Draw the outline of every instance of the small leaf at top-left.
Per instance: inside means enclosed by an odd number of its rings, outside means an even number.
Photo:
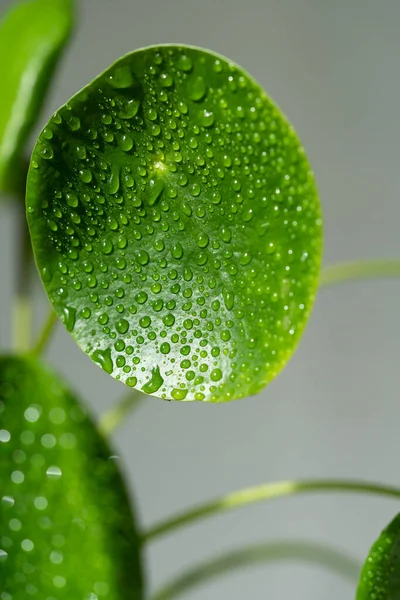
[[[49,84],[61,53],[69,38],[73,25],[73,8],[74,0],[30,0],[15,3],[0,21],[0,191],[13,191],[21,184],[18,180],[23,149],[40,110]]]

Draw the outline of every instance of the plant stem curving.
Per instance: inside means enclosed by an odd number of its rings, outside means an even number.
[[[17,219],[17,230],[16,239],[17,243],[16,252],[17,257],[16,274],[16,282],[15,299],[13,304],[12,323],[12,339],[15,352],[22,353],[28,351],[30,343],[32,316],[32,305],[30,295],[30,279],[32,263],[32,250],[26,218],[23,197],[17,199],[18,208]]]
[[[270,500],[281,497],[298,495],[303,493],[336,492],[365,493],[400,498],[400,488],[362,481],[330,480],[306,480],[304,481],[289,481],[277,482],[259,485],[237,491],[203,504],[163,521],[155,525],[142,535],[142,543],[146,543],[178,529],[186,525],[194,523],[207,517],[233,509],[263,501]]]
[[[321,270],[319,287],[331,286],[338,283],[343,283],[357,280],[377,278],[393,278],[400,277],[400,259],[384,259],[386,260],[354,261],[340,263],[325,267]]]
[[[114,406],[100,417],[98,424],[98,428],[104,436],[109,435],[123,422],[130,412],[138,407],[144,395],[136,390],[132,390],[127,394]]]
[[[225,553],[211,559],[186,571],[164,586],[153,596],[151,600],[171,600],[182,596],[190,590],[213,579],[234,571],[240,568],[253,567],[279,561],[300,561],[304,563],[316,564],[334,571],[338,574],[353,581],[357,581],[361,568],[359,562],[341,551],[317,543],[301,541],[285,541],[283,542],[272,542],[254,545]]]
[[[47,318],[36,342],[31,352],[32,355],[36,357],[40,356],[46,348],[51,338],[51,336],[57,323],[57,316],[53,309],[51,308]]]

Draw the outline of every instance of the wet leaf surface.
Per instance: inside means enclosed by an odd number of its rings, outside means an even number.
[[[315,295],[321,256],[321,216],[313,175],[299,140],[290,124],[261,88],[245,71],[218,55],[192,47],[162,46],[143,49],[122,58],[57,112],[41,134],[33,154],[28,181],[27,212],[36,259],[46,291],[59,317],[84,351],[109,374],[131,386],[165,399],[225,401],[257,393],[281,370],[293,352],[309,316]]]

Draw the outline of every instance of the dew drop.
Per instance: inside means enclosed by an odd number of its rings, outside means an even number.
[[[103,254],[108,255],[112,253],[113,251],[113,246],[112,242],[108,239],[107,238],[102,240],[102,250]]]
[[[162,73],[160,77],[160,83],[162,87],[168,88],[172,86],[173,84],[173,80],[172,76],[168,73]]]
[[[165,187],[165,183],[163,179],[159,178],[155,178],[150,180],[148,190],[148,194],[147,198],[149,206],[152,206],[157,203],[161,196]]]
[[[251,262],[252,258],[251,254],[249,252],[245,252],[240,256],[239,261],[239,263],[244,266],[248,265]]]
[[[160,312],[162,309],[164,305],[164,303],[162,299],[158,299],[153,303],[152,307],[155,312]]]
[[[147,292],[141,291],[137,294],[136,294],[135,298],[139,305],[140,304],[145,304],[148,298]]]
[[[210,127],[214,124],[215,120],[215,116],[213,112],[212,112],[205,109],[204,110],[200,112],[199,119],[199,123],[204,127]]]
[[[79,203],[78,198],[76,195],[77,194],[70,193],[66,195],[66,199],[68,206],[72,207],[70,208],[75,208],[77,207]]]
[[[26,552],[30,552],[32,551],[34,547],[34,544],[31,540],[27,539],[23,539],[21,543],[21,548]]]
[[[193,63],[192,59],[188,56],[184,54],[182,54],[179,59],[177,65],[180,70],[185,72],[189,72],[191,71],[193,67]]]
[[[211,380],[215,382],[220,381],[222,377],[222,373],[221,369],[217,368],[211,371],[210,376]]]
[[[33,423],[39,420],[39,419],[41,415],[41,411],[35,406],[30,406],[25,410],[24,415],[25,418],[28,422]]]
[[[172,390],[171,395],[174,400],[183,400],[186,398],[188,391],[187,389],[180,389],[176,388]]]
[[[225,289],[223,291],[223,297],[225,306],[229,311],[233,309],[234,305],[234,294],[231,292]]]
[[[198,76],[196,77],[192,77],[188,82],[188,95],[190,99],[197,102],[202,100],[205,97],[207,89],[206,84],[202,76]]]
[[[3,506],[9,507],[10,508],[14,506],[15,502],[14,498],[8,495],[6,495],[2,497],[1,501]]]
[[[108,77],[108,82],[113,88],[118,89],[125,89],[134,86],[134,81],[132,73],[128,65],[125,65],[120,67],[115,68],[112,72]]]
[[[208,246],[209,242],[209,238],[207,234],[203,232],[199,234],[196,241],[197,241],[197,245],[201,248],[204,248]]]
[[[93,360],[100,365],[100,366],[107,374],[112,374],[114,367],[113,362],[111,356],[111,349],[107,348],[106,350],[96,350],[92,355]]]
[[[189,265],[184,268],[183,276],[185,281],[191,281],[193,277],[193,273]]]
[[[164,249],[165,245],[163,241],[164,240],[157,240],[154,245],[154,249],[158,252],[162,252]]]
[[[190,217],[192,214],[192,209],[189,203],[185,202],[183,202],[182,205],[182,212],[188,217]]]
[[[167,354],[170,352],[170,344],[167,342],[163,342],[160,347],[160,351],[161,353],[166,355]]]
[[[66,306],[63,309],[63,322],[67,330],[71,332],[74,329],[76,320],[76,309],[72,307]]]
[[[195,197],[199,196],[201,192],[201,188],[199,184],[197,182],[193,184],[190,189],[191,194]],[[202,207],[200,205],[197,210],[197,215],[200,216],[204,216],[204,214],[200,214],[199,212],[199,208],[201,211]]]
[[[84,169],[79,172],[79,177],[82,182],[86,184],[88,184],[92,181],[93,175],[90,169]]]
[[[220,237],[223,242],[228,243],[231,241],[231,233],[229,229],[224,224],[220,229]]]
[[[129,329],[129,325],[128,321],[124,319],[120,319],[116,324],[116,328],[117,332],[123,335],[123,334],[127,333]]]
[[[170,327],[175,324],[175,318],[172,314],[168,314],[164,316],[162,320],[165,326]]]
[[[149,316],[145,316],[139,319],[139,325],[143,328],[148,328],[151,324],[151,319]]]
[[[149,255],[145,250],[141,250],[136,254],[136,258],[139,264],[143,266],[146,266],[149,262]]]
[[[174,258],[179,260],[180,259],[183,257],[183,248],[180,242],[176,242],[178,243],[174,244],[171,250],[171,254],[173,257]]]
[[[140,105],[140,101],[136,99],[131,99],[133,100],[128,101],[119,112],[119,116],[120,118],[125,120],[129,120],[136,116],[138,112]]]
[[[9,431],[5,429],[0,429],[0,442],[3,443],[7,443],[10,441],[11,437],[11,435]]]
[[[230,330],[223,330],[222,332],[221,330],[220,336],[223,341],[229,341],[231,339],[231,335],[229,331]]]
[[[111,170],[111,174],[108,183],[106,187],[106,192],[111,195],[115,195],[119,190],[120,186],[120,174],[121,168],[118,164],[114,164]]]
[[[154,121],[157,120],[158,116],[157,111],[153,108],[149,108],[146,113],[147,117],[150,121]]]
[[[44,510],[47,508],[48,504],[48,502],[46,498],[42,496],[37,496],[39,497],[35,497],[34,501],[34,505],[37,510]]]
[[[151,286],[151,291],[156,294],[160,293],[162,289],[162,287],[160,283],[158,281]]]
[[[128,152],[132,149],[134,144],[131,136],[127,134],[126,134],[121,137],[119,145],[122,151],[127,152]]]
[[[52,147],[49,145],[44,145],[40,151],[40,156],[46,160],[50,160],[53,158],[54,154]]]
[[[0,563],[5,562],[8,556],[8,554],[5,550],[1,549],[0,550]],[[11,599],[11,596],[8,597]]]
[[[62,473],[61,469],[57,466],[53,466],[55,465],[48,467],[46,471],[46,474],[49,479],[55,480],[59,479],[62,475]]]
[[[145,393],[150,394],[157,392],[163,384],[164,380],[161,375],[159,367],[157,366],[156,368],[152,370],[152,374],[151,378],[142,388],[142,389]]]

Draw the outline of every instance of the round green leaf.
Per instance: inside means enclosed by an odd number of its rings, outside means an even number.
[[[79,599],[142,600],[142,578],[138,539],[127,495],[115,457],[78,401],[60,380],[36,361],[23,358],[1,357],[0,362],[0,594],[2,600],[24,600],[31,598],[66,600]]]
[[[46,291],[56,311],[82,349],[108,373],[127,384],[164,399],[224,401],[257,393],[277,374],[291,356],[310,313],[316,290],[321,254],[321,217],[314,179],[302,147],[291,125],[258,85],[244,70],[218,55],[197,48],[166,45],[141,49],[121,59],[75,96],[53,116],[39,138],[32,156],[27,193],[27,212],[36,259]]]
[[[18,183],[14,180],[20,175],[16,166],[31,129],[36,120],[60,54],[68,39],[73,25],[72,0],[25,0],[16,3],[6,14],[0,24],[0,85],[1,89],[0,100],[0,190],[5,191],[13,190]]]
[[[400,515],[399,513],[381,534],[370,550],[369,554],[361,572],[359,583],[357,591],[356,600],[400,600]]]

